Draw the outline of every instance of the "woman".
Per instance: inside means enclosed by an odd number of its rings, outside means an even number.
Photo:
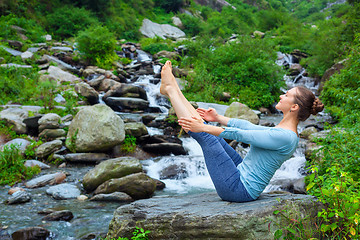
[[[215,110],[211,108],[207,110],[199,108],[195,110],[182,93],[172,73],[171,62],[167,61],[162,69],[161,74],[162,79],[160,89],[161,94],[168,96],[174,108],[182,128],[199,143],[202,148],[207,168],[217,192],[221,199],[234,202],[244,202],[256,200],[268,184],[277,169],[281,166],[283,162],[291,157],[297,146],[299,139],[297,129],[298,121],[304,121],[312,114],[316,114],[324,109],[324,105],[315,97],[311,91],[303,87],[296,87],[291,89],[286,93],[280,96],[280,101],[275,107],[283,113],[283,118],[279,124],[273,128],[255,125],[247,121],[238,119],[232,119],[217,114]],[[250,144],[250,149],[245,158],[241,158],[238,153],[227,144],[223,138],[231,139]],[[224,128],[205,124],[204,120],[228,126]]]

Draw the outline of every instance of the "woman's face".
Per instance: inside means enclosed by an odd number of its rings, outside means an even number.
[[[286,112],[290,111],[290,109],[294,104],[295,100],[295,96],[297,92],[296,89],[297,88],[292,88],[284,94],[282,95],[280,95],[280,100],[276,106],[274,107],[277,109],[283,112],[283,113]]]

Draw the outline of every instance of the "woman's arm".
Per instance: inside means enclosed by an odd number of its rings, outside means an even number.
[[[229,118],[218,114],[214,108],[205,109],[201,108],[196,109],[196,110],[200,115],[203,119],[209,122],[217,122],[223,125],[227,126],[228,122],[231,119]]]

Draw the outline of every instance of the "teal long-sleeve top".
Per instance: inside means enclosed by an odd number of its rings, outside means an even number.
[[[230,119],[224,131],[218,136],[224,138],[234,140],[245,143],[250,144],[250,149],[249,151],[243,160],[237,167],[240,172],[240,179],[249,194],[253,199],[257,199],[271,180],[277,169],[279,169],[283,162],[290,158],[298,145],[299,139],[296,133],[290,130],[280,128],[255,125],[245,120],[237,119]]]

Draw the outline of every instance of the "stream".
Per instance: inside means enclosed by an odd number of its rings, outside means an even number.
[[[55,200],[44,193],[49,186],[33,189],[26,189],[33,199],[29,202],[13,205],[1,204],[0,213],[0,239],[8,239],[4,237],[21,228],[39,226],[43,227],[51,231],[50,239],[73,240],[81,239],[90,233],[106,233],[114,211],[122,204],[109,202],[80,201],[76,199],[66,200]],[[150,177],[160,179],[161,170],[173,164],[184,166],[184,174],[175,179],[161,179],[166,185],[165,189],[155,192],[155,195],[183,195],[206,192],[215,190],[205,165],[201,149],[197,142],[193,138],[182,137],[181,140],[189,155],[177,156],[173,155],[153,158],[141,161],[145,170]],[[298,147],[293,157],[284,163],[274,176],[265,191],[284,190],[284,186],[303,177],[305,173],[304,140],[301,139]],[[162,102],[161,98],[158,99],[160,83],[154,84],[154,78],[150,75],[142,75],[134,84],[143,87],[147,92],[150,106],[159,107],[163,113],[157,117],[165,117],[167,113],[166,103]],[[86,172],[94,167],[90,165],[69,164],[64,168],[53,167],[42,171],[41,175],[63,171],[69,174],[65,182],[73,182],[82,190],[81,181]],[[60,210],[66,209],[71,211],[75,217],[69,222],[61,221],[57,222],[43,221],[42,216],[36,212],[50,208]],[[289,88],[301,84],[315,91],[317,87],[312,79],[299,75],[297,80],[286,76],[284,78]],[[260,115],[261,122],[271,122],[275,124],[279,123],[282,117],[279,113],[274,115]],[[212,107],[216,109],[219,114],[224,114],[227,106],[223,105],[198,102],[199,107],[205,108]],[[300,133],[306,125],[315,123],[327,116],[321,115],[316,118],[311,118],[298,126]],[[4,201],[10,197],[7,193],[10,188],[9,186],[0,186],[0,202]],[[117,113],[122,117],[140,120],[141,114],[129,114]],[[162,134],[162,129],[148,128],[149,135]],[[282,64],[287,61],[291,63],[291,56],[285,54],[277,63]],[[159,71],[159,66],[155,66],[154,71]],[[244,148],[241,152],[245,153],[249,150]]]

